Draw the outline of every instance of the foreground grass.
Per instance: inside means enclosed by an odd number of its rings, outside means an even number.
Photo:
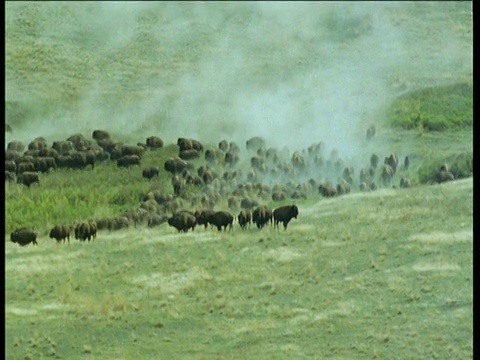
[[[6,353],[8,358],[38,358],[50,356],[62,358],[197,358],[472,358],[472,269],[473,183],[471,178],[446,184],[399,190],[386,189],[365,195],[357,193],[338,198],[300,204],[300,215],[285,232],[267,228],[242,231],[236,226],[231,234],[196,228],[195,232],[180,235],[166,225],[153,229],[140,228],[116,233],[101,232],[93,243],[72,242],[68,245],[56,245],[54,241],[45,237],[40,238],[38,247],[19,248],[10,243],[6,243]]]

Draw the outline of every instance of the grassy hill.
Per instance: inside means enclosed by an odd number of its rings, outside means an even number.
[[[472,358],[473,346],[473,179],[473,60],[473,35],[471,2],[357,3],[291,3],[144,2],[6,2],[5,37],[6,61],[6,121],[12,128],[4,140],[28,142],[43,135],[49,144],[79,132],[90,139],[93,129],[107,129],[115,140],[135,144],[154,134],[165,140],[165,148],[145,153],[141,167],[119,168],[112,162],[97,163],[94,170],[59,170],[40,175],[42,185],[29,188],[13,183],[5,183],[5,301],[7,358],[180,359],[309,358]],[[355,182],[350,194],[327,199],[315,191],[306,198],[275,202],[268,196],[259,200],[272,207],[296,202],[300,213],[285,230],[270,227],[242,230],[236,223],[231,233],[199,228],[182,235],[166,224],[151,228],[142,225],[119,231],[100,230],[95,241],[58,244],[47,235],[53,225],[113,216],[140,205],[140,197],[151,189],[173,194],[169,174],[162,170],[166,158],[177,154],[176,138],[191,137],[201,140],[206,147],[216,147],[221,139],[241,145],[241,164],[247,166],[251,155],[245,149],[245,141],[252,136],[264,136],[267,145],[293,153],[323,140],[326,155],[336,151],[346,165],[355,168]],[[410,157],[410,169],[400,168],[391,185],[366,193],[359,191],[358,174],[372,155]],[[33,227],[39,234],[38,246],[19,247],[8,240],[11,230],[23,226]],[[444,162],[460,177],[452,182],[434,185],[435,173]],[[190,198],[182,206],[191,210],[197,206],[205,188],[188,188]],[[152,164],[162,168],[160,176],[149,182],[142,178],[141,169]],[[291,184],[277,177],[264,178],[263,185]],[[399,189],[401,175],[412,180],[413,188]],[[376,136],[367,142],[364,134],[374,124]],[[215,204],[216,210],[229,208],[224,197]],[[204,157],[193,162],[196,168],[204,163]]]

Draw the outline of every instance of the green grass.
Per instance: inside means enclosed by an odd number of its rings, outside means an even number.
[[[275,95],[278,89],[301,90],[305,78],[310,86],[330,88],[332,81],[347,84],[350,76],[363,76],[363,66],[376,59],[371,80],[386,85],[390,104],[382,101],[375,116],[369,116],[370,87],[352,87],[353,101],[342,93],[332,99],[378,128],[375,137],[358,149],[355,178],[374,152],[381,157],[397,152],[401,162],[394,180],[397,189],[383,187],[372,193],[359,193],[357,182],[349,195],[328,199],[312,193],[307,199],[274,203],[267,197],[258,200],[273,207],[296,202],[300,212],[285,231],[271,228],[241,230],[236,223],[232,233],[200,228],[182,235],[166,224],[153,228],[142,226],[114,232],[100,231],[94,241],[58,244],[47,235],[53,225],[114,216],[140,204],[140,196],[150,190],[173,193],[169,175],[163,169],[164,160],[178,152],[170,139],[162,150],[145,153],[141,167],[125,169],[108,162],[96,165],[94,170],[58,170],[41,176],[39,187],[5,183],[5,353],[7,359],[227,359],[398,359],[456,359],[473,358],[473,195],[472,66],[468,60],[473,38],[470,2],[424,2],[343,9],[332,3],[318,18],[287,7],[262,8],[241,3],[230,7],[208,2],[203,9],[188,3],[152,3],[131,11],[104,7],[99,3],[6,3],[6,116],[14,131],[7,139],[29,141],[53,128],[62,139],[70,136],[73,128],[89,138],[96,126],[109,131],[114,139],[134,144],[145,139],[144,134],[186,136],[175,132],[176,120],[168,119],[175,104],[196,92],[207,106],[210,90],[234,81],[234,91],[212,92],[228,105],[233,92],[264,90]],[[39,246],[19,247],[9,241],[9,232],[21,226],[33,227],[39,234]],[[438,168],[446,162],[461,180],[430,186]],[[142,168],[152,165],[160,166],[161,176],[149,182],[141,177]],[[198,208],[202,190],[189,187],[190,200],[183,203],[190,210]],[[412,180],[412,189],[397,188],[402,174]],[[215,81],[202,77],[213,59]],[[203,80],[190,87],[185,85],[185,75]],[[208,147],[216,146],[214,131],[211,139],[199,139]],[[401,167],[407,154],[412,162],[408,170]],[[378,54],[364,50],[379,43]],[[263,25],[261,37],[251,28]],[[227,209],[225,198],[215,208]],[[235,119],[226,118],[227,130]],[[197,169],[203,158],[193,162]]]
[[[471,128],[473,125],[473,83],[458,83],[456,84],[422,89],[411,92],[401,96],[392,102],[388,111],[388,120],[391,125],[407,129],[414,129],[419,128],[434,131],[443,131],[449,129],[454,129]]]
[[[399,190],[381,190],[370,195],[355,194],[300,206],[299,220],[293,220],[287,231],[268,228],[243,231],[236,225],[232,233],[198,229],[191,233],[180,235],[166,225],[154,229],[140,228],[118,233],[101,232],[93,243],[72,242],[68,245],[56,245],[53,240],[41,236],[38,247],[19,248],[12,244],[6,243],[6,352],[13,357],[48,357],[51,353],[63,358],[90,356],[97,358],[165,357],[196,358],[312,358],[395,358],[399,353],[408,358],[454,357],[459,358],[472,357],[472,228],[473,224],[472,179],[456,183]]]

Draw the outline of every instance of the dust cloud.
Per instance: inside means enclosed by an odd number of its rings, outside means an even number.
[[[355,156],[365,145],[365,131],[371,124],[382,127],[382,112],[392,98],[406,91],[450,81],[461,76],[471,77],[473,48],[471,40],[472,28],[460,21],[469,17],[468,2],[462,6],[441,3],[301,2],[72,2],[6,3],[6,101],[21,107],[31,104],[24,124],[7,112],[6,116],[15,131],[7,137],[28,142],[40,135],[50,141],[64,139],[78,131],[89,137],[93,129],[104,129],[133,143],[144,140],[146,136],[159,135],[168,143],[182,136],[215,143],[223,139],[241,144],[251,136],[263,136],[271,146],[300,150],[320,141],[325,143],[327,151],[337,148],[341,156]],[[454,7],[456,16],[449,15]]]

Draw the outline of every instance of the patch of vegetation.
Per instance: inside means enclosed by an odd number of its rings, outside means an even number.
[[[435,161],[425,161],[418,169],[418,179],[421,184],[432,184],[437,183],[437,175],[441,167],[444,166],[451,172],[456,179],[460,179],[473,176],[473,152],[462,152],[455,155],[451,155],[447,157],[434,160]]]
[[[473,122],[473,83],[469,82],[463,82],[450,85],[433,87],[413,91],[401,96],[393,101],[388,111],[388,122],[395,127],[400,127],[406,129],[414,129],[419,128],[432,131],[442,131],[452,129],[472,128]]]

